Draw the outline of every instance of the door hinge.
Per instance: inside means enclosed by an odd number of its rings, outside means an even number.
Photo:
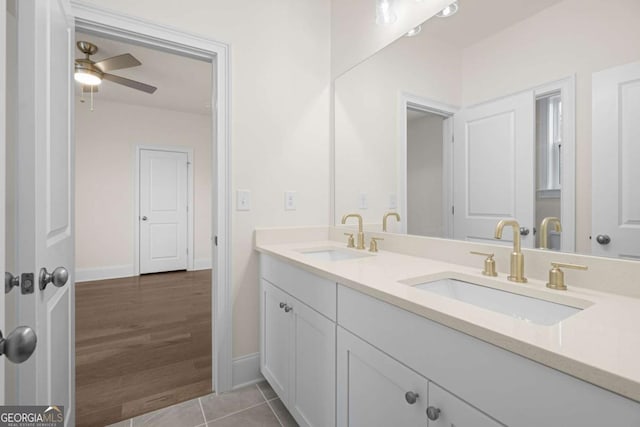
[[[186,251],[187,256],[189,254],[189,250],[187,246]]]
[[[454,215],[455,213],[455,208],[453,205],[451,208],[451,214]]]
[[[451,142],[454,143],[455,141],[455,136],[453,133],[451,137]]]
[[[218,236],[216,236],[218,235],[214,236],[214,245],[217,246],[218,246]]]

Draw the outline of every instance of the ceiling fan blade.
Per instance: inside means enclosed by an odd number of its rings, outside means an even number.
[[[91,93],[92,91],[92,86],[87,85],[83,85],[82,89],[84,93]],[[93,85],[93,93],[97,93],[99,90],[99,86],[95,85],[94,87]]]
[[[138,90],[151,94],[155,92],[157,88],[153,86],[133,80],[111,74],[105,73],[103,77],[104,79]]]
[[[103,72],[133,67],[141,65],[141,62],[132,55],[128,53],[108,58],[94,64],[97,67]]]

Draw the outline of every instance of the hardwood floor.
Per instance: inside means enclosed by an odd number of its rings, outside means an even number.
[[[211,373],[211,269],[192,272],[173,272],[118,279],[76,283],[76,422],[78,426],[103,426],[210,393],[212,389]]]

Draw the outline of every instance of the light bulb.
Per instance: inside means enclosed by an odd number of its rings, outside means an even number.
[[[100,77],[94,74],[86,72],[75,72],[74,75],[74,79],[79,82],[85,85],[93,86],[100,85],[101,81]]]
[[[448,6],[443,9],[435,16],[443,18],[449,17],[453,15],[458,11],[459,7],[457,1],[455,1]]]
[[[385,25],[390,24],[396,21],[397,17],[393,10],[392,4],[392,0],[377,0],[376,11],[376,23],[379,25]]]
[[[422,25],[418,25],[410,30],[404,35],[407,37],[412,37],[416,36],[420,33],[422,29]]]

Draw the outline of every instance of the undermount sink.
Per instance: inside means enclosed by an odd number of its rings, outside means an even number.
[[[553,325],[581,311],[583,309],[547,301],[540,299],[500,290],[451,278],[445,278],[415,285],[415,288],[440,295],[529,322],[541,325]]]
[[[320,249],[313,249],[301,250],[300,253],[309,258],[318,261],[336,261],[354,259],[368,257],[373,255],[367,253],[359,252],[352,250],[333,248],[324,248]]]

